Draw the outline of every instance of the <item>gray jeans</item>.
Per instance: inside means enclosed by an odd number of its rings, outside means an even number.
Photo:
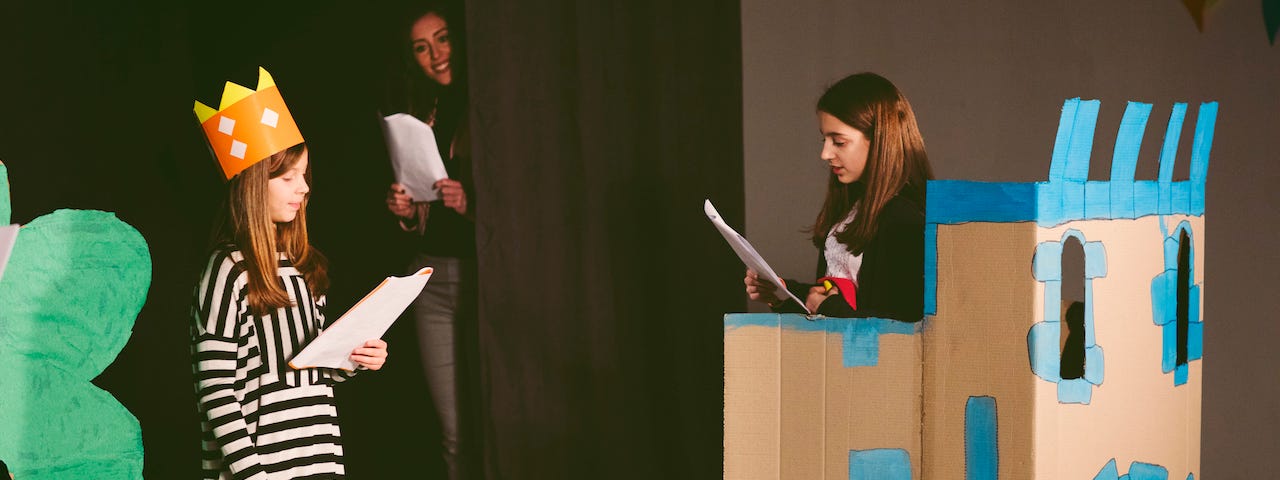
[[[458,259],[449,257],[431,257],[419,254],[415,256],[408,270],[411,274],[424,266],[433,266],[433,274],[422,292],[415,300],[412,305],[417,328],[422,365],[428,387],[437,411],[442,435],[443,456],[450,480],[460,480],[464,478],[465,463],[463,459],[459,437],[459,399],[458,366],[455,335],[458,329],[459,308],[464,300],[465,281],[462,262]]]

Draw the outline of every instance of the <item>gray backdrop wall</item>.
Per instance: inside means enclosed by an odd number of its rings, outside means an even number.
[[[1174,179],[1187,178],[1192,127],[1198,102],[1216,100],[1220,107],[1209,170],[1206,206],[1205,335],[1202,478],[1271,478],[1280,468],[1280,350],[1273,346],[1280,333],[1272,293],[1280,281],[1279,258],[1274,242],[1280,193],[1272,185],[1280,169],[1280,49],[1268,44],[1259,0],[1226,0],[1212,10],[1201,34],[1180,1],[995,1],[976,4],[936,0],[911,2],[795,0],[784,6],[765,0],[742,0],[746,235],[783,277],[811,277],[816,256],[804,233],[820,206],[828,170],[817,158],[820,141],[813,106],[824,87],[847,74],[874,70],[896,83],[914,105],[937,178],[1027,182],[1045,180],[1062,101],[1072,97],[1102,100],[1089,178],[1108,179],[1116,130],[1128,99],[1155,104],[1139,158],[1137,178],[1155,179],[1159,149],[1172,103],[1180,101],[1191,104]]]

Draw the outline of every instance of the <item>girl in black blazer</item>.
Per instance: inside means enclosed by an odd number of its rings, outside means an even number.
[[[818,275],[820,281],[816,285],[784,280],[785,284],[812,312],[833,317],[875,317],[917,322],[923,315],[923,272],[925,184],[933,175],[910,103],[890,81],[874,73],[860,73],[844,78],[830,87],[817,102],[817,114],[823,142],[820,158],[831,167],[826,199],[810,231],[814,245],[819,249]],[[750,299],[765,302],[776,312],[802,312],[800,305],[777,292],[771,283],[759,280],[756,272],[748,269],[744,282]]]

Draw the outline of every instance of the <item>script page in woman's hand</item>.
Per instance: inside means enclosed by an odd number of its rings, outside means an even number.
[[[433,185],[438,181],[448,177],[432,128],[409,114],[397,113],[383,118],[382,124],[384,136],[397,183],[402,184],[414,201],[427,202],[438,200],[438,195]]]
[[[804,302],[791,293],[782,283],[779,277],[743,236],[739,234],[725,223],[709,200],[704,201],[704,211],[713,224],[748,268],[752,269],[762,278],[776,286],[778,291],[784,292],[808,313],[813,313],[806,307]]]

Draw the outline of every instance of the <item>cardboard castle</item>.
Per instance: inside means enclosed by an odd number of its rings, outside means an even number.
[[[1089,160],[1100,102],[1071,99],[1064,104],[1047,182],[995,183],[950,180],[929,182],[925,240],[925,319],[917,324],[884,319],[809,319],[801,315],[731,314],[724,318],[724,479],[854,479],[901,480],[1090,479],[1100,480],[1193,479],[1200,475],[1205,182],[1218,104],[1203,103],[1197,112],[1188,181],[1173,181],[1173,165],[1188,105],[1175,103],[1167,126],[1157,180],[1134,180],[1139,148],[1152,105],[1129,102],[1119,129],[1109,181],[1088,181]],[[1064,303],[1063,283],[1083,284],[1083,299]],[[1083,258],[1082,272],[1064,271],[1064,251]]]

